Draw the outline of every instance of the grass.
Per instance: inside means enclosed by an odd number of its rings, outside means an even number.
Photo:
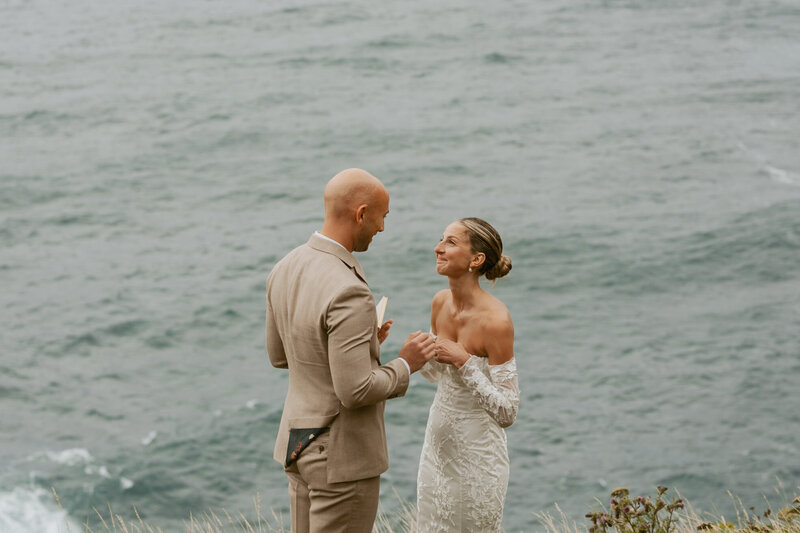
[[[191,516],[184,521],[184,533],[290,533],[289,529],[285,528],[283,516],[271,509],[265,517],[258,494],[254,500],[255,518],[248,519],[241,513],[231,515],[226,509],[220,512],[208,511],[201,516]],[[93,511],[101,525],[92,529],[87,520],[80,531],[72,531],[67,523],[66,527],[67,533],[170,533],[160,527],[148,525],[141,517],[137,509],[132,509],[137,520],[125,519],[110,507],[102,511],[94,508]],[[415,508],[397,496],[400,501],[400,509],[391,513],[378,512],[373,533],[395,533],[416,531],[415,518]],[[54,488],[53,494],[59,507],[64,508]]]
[[[663,518],[670,505],[641,509],[640,515],[636,517],[636,506],[627,508],[628,515],[625,510],[614,511],[615,507],[613,498],[626,489],[622,488],[612,492],[611,509],[607,510],[598,499],[601,510],[586,514],[587,523],[578,524],[556,506],[556,514],[544,513],[534,513],[544,533],[588,533],[595,531],[622,533],[652,533],[656,532],[683,533],[800,533],[800,497],[796,497],[789,503],[784,504],[777,512],[773,512],[768,500],[766,510],[758,514],[754,507],[746,508],[742,501],[729,492],[729,496],[735,503],[736,514],[735,521],[731,521],[722,516],[714,516],[699,512],[689,503],[680,498],[674,501],[681,503],[669,515],[668,525],[665,530]],[[597,526],[597,521],[591,519],[599,516],[610,518],[606,525]],[[776,491],[783,502],[790,502],[782,488]],[[646,501],[652,503],[649,498],[640,497],[632,500]],[[661,499],[663,487],[659,487],[659,492],[656,502]],[[661,521],[654,519],[654,514],[664,512],[660,515]]]
[[[768,501],[766,510],[757,513],[754,507],[747,507],[729,491],[729,495],[736,504],[736,514],[734,522],[723,516],[711,516],[696,511],[688,502],[676,512],[667,533],[800,533],[800,497],[796,497],[774,513]],[[198,517],[192,516],[184,521],[185,533],[291,533],[283,525],[284,521],[282,516],[271,510],[264,516],[260,500],[257,495],[254,501],[256,518],[247,519],[243,514],[233,515],[224,510],[220,513],[209,511]],[[82,527],[82,531],[72,531],[67,527],[68,533],[173,533],[147,524],[134,508],[135,520],[126,520],[109,508],[103,512],[94,509],[103,529],[92,529],[87,522]],[[539,526],[529,530],[544,533],[590,533],[593,524],[589,521],[578,523],[567,515],[556,505],[554,514],[543,512],[531,514]],[[415,512],[414,505],[399,498],[401,503],[399,509],[390,513],[379,512],[373,533],[416,533]],[[646,528],[652,521],[635,521],[606,526],[608,533],[651,533],[655,530]],[[781,491],[775,490],[784,502],[789,502],[788,497]],[[607,512],[601,502],[596,500],[602,510],[593,513]],[[53,490],[56,501],[61,505],[57,495]],[[593,514],[589,512],[587,519]]]

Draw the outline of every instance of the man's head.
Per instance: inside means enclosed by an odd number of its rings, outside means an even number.
[[[389,211],[389,193],[379,180],[364,170],[353,168],[342,171],[335,176],[327,183],[324,194],[325,218],[322,229],[323,234],[338,241],[351,251],[366,251],[374,235],[384,230],[384,219]]]

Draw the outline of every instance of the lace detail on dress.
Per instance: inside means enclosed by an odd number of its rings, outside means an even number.
[[[421,368],[419,372],[424,377],[429,381],[433,383],[438,382],[442,375],[444,368],[444,364],[437,361],[431,359]]]
[[[487,365],[489,370],[489,377],[484,373],[479,362],[481,358],[471,355],[469,359],[460,369],[460,374],[464,382],[471,390],[473,395],[490,416],[503,428],[509,427],[515,420],[519,406],[519,390],[516,363],[514,358],[500,365]]]
[[[477,358],[469,363],[484,380],[470,374],[466,378],[454,366],[433,361],[426,363],[421,373],[429,380],[437,383],[437,390],[430,412],[420,462],[417,490],[417,533],[449,533],[464,532],[499,533],[502,529],[503,509],[509,474],[509,465],[505,432],[487,408],[493,402],[482,398],[498,396],[504,398],[511,392],[500,392],[517,385],[516,363],[513,359],[503,365],[489,366],[487,358]],[[518,391],[515,400],[506,400],[514,405],[513,410],[498,399],[493,401],[516,414],[518,398]]]

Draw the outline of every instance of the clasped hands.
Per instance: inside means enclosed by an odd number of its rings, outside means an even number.
[[[459,343],[450,339],[436,338],[435,343],[435,354],[434,359],[441,363],[450,364],[459,369],[469,360],[470,355],[463,346]]]
[[[402,346],[398,357],[402,358],[408,363],[412,373],[420,369],[429,359],[434,359],[441,363],[453,365],[459,369],[470,357],[466,350],[457,342],[447,339],[439,339],[428,333],[417,331],[409,335]]]

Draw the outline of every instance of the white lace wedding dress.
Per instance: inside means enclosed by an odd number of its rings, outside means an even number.
[[[500,365],[489,365],[487,358],[472,356],[460,369],[431,360],[421,370],[422,376],[439,384],[430,410],[419,468],[417,490],[418,505],[417,528],[418,533],[439,532],[500,532],[509,474],[509,464],[504,427],[510,426],[515,420],[519,404],[518,375],[514,358]]]

